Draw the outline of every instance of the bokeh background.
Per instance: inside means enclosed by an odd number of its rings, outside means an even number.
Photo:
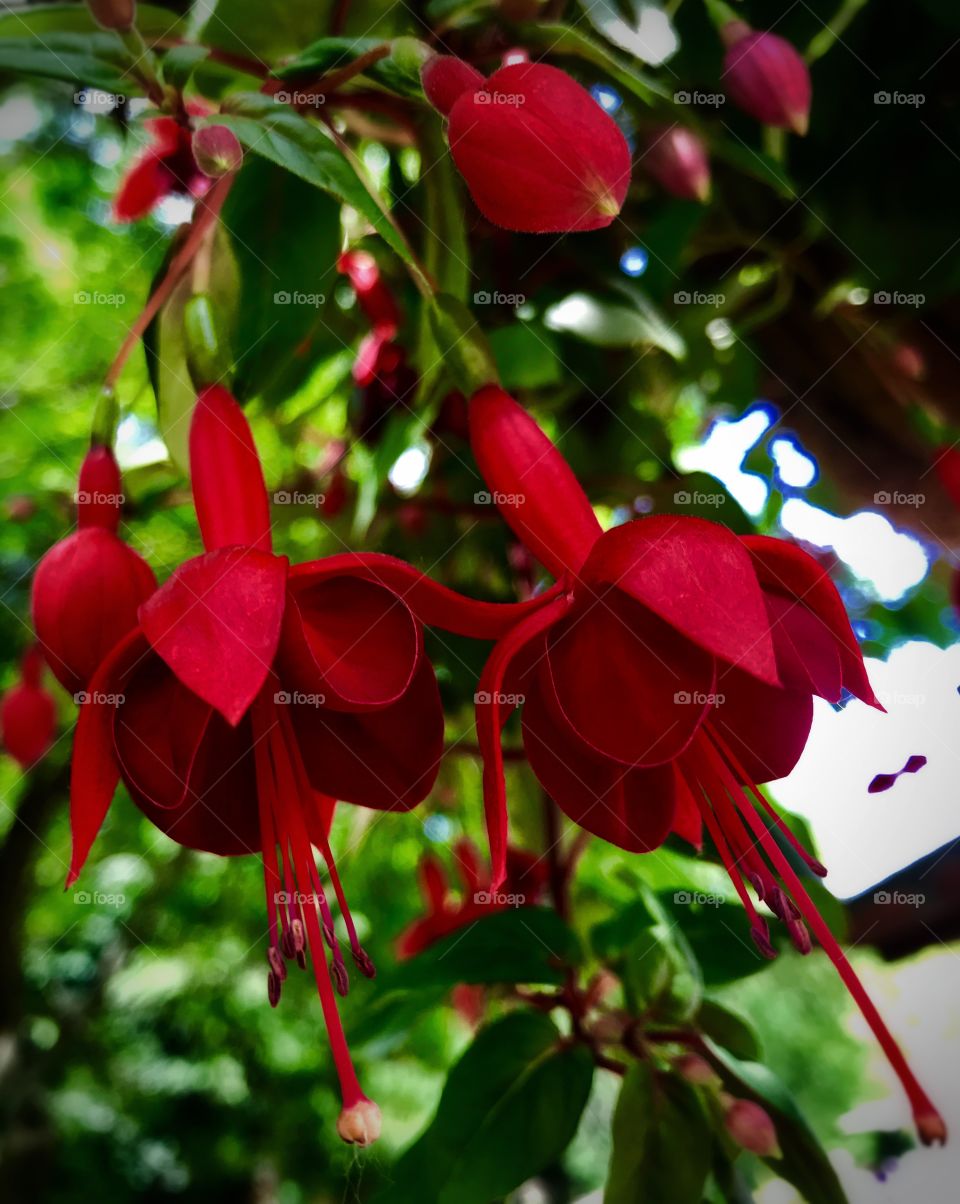
[[[511,235],[487,225],[462,195],[434,123],[416,149],[403,121],[344,119],[344,130],[408,236],[459,285],[492,343],[506,386],[531,406],[574,464],[606,526],[648,512],[693,513],[800,541],[834,568],[888,714],[818,702],[814,734],[800,766],[771,793],[805,825],[831,872],[831,921],[848,932],[858,967],[948,1119],[960,1124],[960,893],[957,888],[960,635],[950,593],[957,562],[959,486],[950,451],[960,438],[957,221],[959,12],[950,0],[751,3],[742,10],[807,52],[815,89],[810,134],[785,146],[721,100],[687,104],[681,94],[721,95],[719,43],[700,3],[586,0],[581,4],[353,2],[345,31],[377,39],[407,32],[492,65],[514,44],[572,71],[629,133],[637,164],[628,207],[608,231],[563,238]],[[446,637],[431,639],[448,713],[450,750],[433,796],[409,817],[338,811],[333,838],[358,923],[381,977],[354,985],[342,1011],[366,1083],[387,1118],[382,1143],[360,1156],[335,1139],[336,1093],[318,1003],[306,980],[289,982],[277,1011],[266,1006],[261,874],[257,864],[190,853],[158,834],[121,793],[78,890],[62,890],[69,849],[66,781],[75,707],[56,685],[60,728],[48,756],[28,775],[0,755],[0,1195],[4,1200],[298,1204],[371,1199],[394,1181],[396,1156],[429,1124],[448,1072],[473,1036],[442,975],[400,979],[395,942],[422,911],[416,868],[427,849],[447,860],[460,836],[484,840],[470,698],[485,649]],[[536,572],[481,501],[459,403],[446,387],[358,393],[349,374],[364,321],[334,261],[344,239],[366,234],[355,212],[253,156],[229,201],[216,287],[231,298],[238,375],[272,491],[307,500],[275,506],[277,548],[299,561],[353,547],[391,551],[474,596],[506,600],[535,588]],[[38,558],[73,525],[72,496],[102,378],[192,206],[173,196],[137,225],[117,227],[108,209],[122,171],[143,144],[142,102],[102,103],[67,80],[26,78],[17,55],[35,27],[8,4],[0,15],[0,684],[11,686],[29,640],[29,585]],[[948,1203],[960,1172],[956,1150],[913,1150],[899,1091],[822,953],[760,968],[722,872],[678,846],[636,859],[593,840],[583,855],[573,907],[581,928],[629,906],[643,885],[667,899],[699,891],[720,902],[681,914],[711,996],[748,1019],[763,1051],[824,1145],[851,1201]],[[161,438],[190,394],[173,306],[122,376],[117,450],[127,486],[123,533],[163,577],[199,547],[187,482]],[[327,6],[295,0],[282,23],[269,3],[165,5],[180,34],[275,63],[328,31]],[[512,1204],[601,1199],[617,1083],[601,1072],[568,1153],[509,1198]],[[695,125],[710,147],[714,189],[708,205],[669,199],[643,169],[645,140],[668,119]],[[540,799],[528,769],[509,765],[514,840],[533,851],[544,844]],[[425,350],[416,296],[402,270],[369,239],[407,315],[400,339],[416,368]],[[789,1204],[798,1190],[756,1166],[750,1187],[761,1204]],[[658,80],[663,97],[645,105],[609,64]],[[875,775],[897,773],[913,755],[927,763],[880,794],[867,791]],[[213,98],[236,83],[214,71],[193,83]],[[311,311],[275,299],[297,291],[324,296]],[[488,1015],[508,1007],[506,988],[489,989]]]

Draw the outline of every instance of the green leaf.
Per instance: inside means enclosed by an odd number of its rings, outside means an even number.
[[[409,264],[413,262],[412,252],[386,212],[382,202],[370,189],[347,158],[328,134],[286,105],[259,94],[244,94],[230,99],[229,110],[210,119],[211,123],[222,124],[231,129],[246,148],[282,167],[314,186],[353,206],[367,219],[393,250]]]
[[[541,1013],[518,1010],[484,1029],[449,1075],[433,1123],[394,1167],[394,1182],[376,1198],[377,1204],[425,1204],[486,1204],[505,1195],[557,1160],[572,1139],[589,1095],[593,1074],[593,1060],[586,1047],[565,1045],[553,1023]]]
[[[252,156],[245,164],[224,205],[223,218],[240,272],[240,292],[236,338],[236,391],[242,398],[260,395],[270,402],[280,401],[294,391],[320,359],[343,347],[345,340],[335,332],[342,323],[333,296],[337,280],[336,261],[340,244],[340,206],[338,200],[271,162]]]
[[[503,386],[508,391],[516,389],[536,389],[559,384],[562,378],[562,368],[553,337],[545,330],[538,330],[531,322],[516,322],[490,332],[489,340]]]
[[[682,338],[651,303],[639,293],[632,294],[628,304],[577,291],[545,310],[544,321],[549,329],[577,337],[588,343],[603,347],[657,346],[678,360],[685,358],[686,349]]]
[[[712,999],[703,999],[697,1018],[697,1026],[703,1033],[736,1057],[750,1061],[758,1060],[761,1055],[760,1041],[756,1033],[742,1017]]]
[[[208,48],[197,45],[184,45],[171,48],[163,57],[162,66],[164,81],[179,90],[184,90],[195,70],[208,59],[210,52]]]
[[[728,902],[720,896],[703,892],[673,891],[664,893],[658,897],[675,922],[681,925],[683,933],[700,965],[705,983],[714,987],[758,972],[768,964],[753,944],[745,914],[739,903]],[[784,933],[776,928],[772,935],[775,942],[783,941]]]
[[[523,44],[533,47],[541,47],[552,55],[565,55],[580,58],[605,71],[608,76],[646,104],[653,105],[670,99],[671,93],[655,80],[623,63],[604,46],[596,42],[574,27],[555,23],[539,23],[521,25]]]
[[[322,75],[353,62],[362,55],[382,44],[383,40],[371,37],[357,38],[327,36],[314,41],[292,59],[272,72],[274,77],[284,79],[298,78],[307,75]]]
[[[453,297],[440,293],[427,303],[427,313],[431,333],[440,356],[453,383],[468,398],[481,387],[497,380],[497,370],[491,349],[478,321],[464,304]]]
[[[709,1122],[699,1095],[693,1086],[678,1078],[656,1075],[650,1064],[638,1063],[630,1068],[624,1080],[613,1121],[613,1151],[603,1204],[699,1204],[711,1165],[713,1143]]]
[[[44,36],[44,40],[49,42],[47,35],[55,33],[101,33],[86,4],[72,2],[54,4],[25,6],[16,10],[9,8],[0,16],[0,38]],[[147,42],[181,33],[185,22],[181,15],[154,5],[137,3],[137,28]]]
[[[329,27],[333,0],[286,0],[282,3],[270,3],[263,0],[216,0],[212,13],[200,32],[200,40],[207,45],[248,58],[255,57],[268,64],[277,57],[297,52],[303,45],[320,37]]]
[[[767,1067],[757,1062],[742,1061],[716,1044],[711,1044],[711,1048],[720,1065],[725,1087],[734,1095],[753,1099],[767,1110],[776,1128],[782,1157],[764,1159],[774,1172],[797,1188],[807,1204],[847,1204],[847,1199],[837,1175],[826,1154],[783,1082]]]
[[[82,86],[94,87],[120,95],[141,95],[144,88],[133,72],[135,61],[114,33],[98,31],[93,33],[68,32],[64,33],[52,32],[35,41],[19,36],[0,38],[0,69],[17,75],[34,76],[66,81]]]
[[[575,935],[551,909],[540,907],[520,907],[493,913],[454,933],[403,964],[386,982],[389,988],[440,985],[454,986],[459,983],[561,983],[564,979],[564,966],[579,961],[579,949]]]

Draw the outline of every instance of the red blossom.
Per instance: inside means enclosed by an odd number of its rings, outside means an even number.
[[[603,532],[572,470],[535,421],[500,388],[487,385],[470,402],[471,439],[476,461],[509,526],[557,579],[559,590],[548,604],[520,621],[496,645],[480,677],[476,724],[484,756],[484,798],[496,888],[506,873],[507,817],[500,733],[511,710],[522,700],[524,747],[530,764],[546,791],[577,825],[627,850],[654,850],[673,831],[698,845],[705,825],[745,908],[756,945],[764,956],[774,956],[767,928],[746,887],[784,924],[801,953],[812,947],[805,920],[828,952],[903,1082],[924,1141],[943,1139],[944,1126],[775,838],[774,829],[816,875],[827,872],[799,843],[757,786],[789,774],[801,755],[811,726],[813,695],[837,702],[845,690],[878,708],[842,601],[826,570],[797,546],[766,536],[738,537],[721,525],[697,518],[655,514]]]
[[[495,224],[517,231],[539,233],[592,230],[608,226],[621,210],[630,183],[631,161],[628,144],[614,121],[586,91],[564,71],[541,63],[518,62],[500,68],[487,79],[460,59],[438,55],[426,63],[421,73],[427,99],[447,117],[450,152],[482,214]]]
[[[0,701],[0,735],[7,753],[16,760],[23,770],[27,770],[43,758],[53,741],[56,725],[55,701],[42,684],[42,670],[43,662],[38,649],[33,647],[22,658],[20,681],[6,692]]]
[[[160,200],[173,193],[181,193],[197,197],[202,196],[209,187],[209,179],[199,168],[193,154],[191,133],[188,127],[173,117],[163,116],[149,119],[144,123],[151,136],[151,144],[125,172],[113,201],[112,214],[117,222],[133,222],[147,215]]]
[[[78,530],[53,546],[40,561],[32,584],[32,611],[34,627],[47,661],[59,682],[73,695],[83,692],[94,672],[119,639],[136,627],[138,608],[156,588],[155,575],[142,558],[117,534],[123,497],[120,473],[110,448],[97,445],[89,451],[80,470],[77,496]]]
[[[728,48],[724,60],[723,81],[734,102],[744,111],[766,125],[791,129],[800,136],[807,132],[812,91],[809,71],[802,57],[791,43],[773,33],[754,31],[743,22],[732,21],[721,30],[724,41]]]

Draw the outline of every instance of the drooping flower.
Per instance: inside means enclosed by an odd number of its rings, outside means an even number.
[[[512,230],[537,233],[593,230],[610,225],[623,206],[631,176],[630,150],[618,126],[590,94],[566,73],[546,64],[522,62],[502,67],[486,78],[465,62],[451,56],[436,56],[425,63],[421,75],[427,99],[447,118],[451,154],[481,212],[493,223]]]
[[[225,388],[211,385],[198,398],[189,436],[195,512],[207,552],[182,564],[139,609],[139,624],[115,646],[92,677],[75,736],[71,789],[73,852],[68,883],[80,873],[121,777],[135,803],[156,826],[182,845],[222,855],[260,854],[263,860],[268,926],[268,996],[277,1004],[289,961],[311,958],[344,1102],[338,1131],[347,1141],[374,1141],[379,1128],[375,1107],[360,1090],[337,1011],[329,974],[343,993],[349,981],[313,852],[317,848],[326,864],[355,960],[362,973],[373,975],[372,963],[358,941],[329,843],[328,824],[333,798],[384,811],[404,811],[418,804],[432,788],[442,750],[443,718],[434,672],[423,651],[421,619],[464,634],[495,638],[532,606],[496,605],[463,599],[392,557],[349,553],[295,566],[272,552],[269,511],[262,470],[246,418]]]
[[[709,199],[711,184],[710,170],[706,149],[701,139],[689,129],[678,124],[659,130],[651,137],[641,163],[657,181],[666,192],[681,199],[705,202]]]
[[[42,684],[43,661],[38,647],[31,647],[22,658],[19,682],[8,690],[0,701],[0,737],[7,752],[26,771],[43,758],[53,742],[56,725],[55,701]]]
[[[812,90],[809,71],[802,57],[790,42],[773,33],[755,31],[742,21],[731,21],[722,28],[721,35],[727,48],[723,66],[723,81],[733,100],[741,109],[765,125],[791,129],[802,136],[808,129]]]
[[[32,585],[32,612],[34,627],[46,659],[58,681],[74,696],[83,691],[98,666],[117,641],[136,626],[138,608],[156,588],[156,578],[147,563],[117,534],[123,498],[120,473],[111,449],[97,444],[87,453],[80,471],[76,497],[78,530],[53,546],[39,562]]]
[[[484,754],[484,796],[496,887],[505,873],[507,818],[500,733],[510,711],[523,698],[523,740],[528,760],[544,788],[575,823],[621,847],[638,853],[655,849],[673,830],[698,845],[705,825],[741,899],[759,951],[773,957],[768,928],[750,897],[746,883],[785,925],[799,950],[810,951],[809,923],[860,1007],[907,1090],[923,1140],[943,1139],[944,1126],[772,833],[774,828],[814,874],[826,871],[799,843],[757,786],[788,774],[802,753],[811,727],[813,695],[837,702],[844,690],[876,706],[859,649],[839,595],[824,568],[797,546],[765,536],[739,537],[720,525],[697,518],[656,514],[603,532],[569,465],[531,417],[497,386],[486,386],[470,402],[471,439],[476,461],[507,523],[555,578],[562,592],[515,627],[495,646],[478,685],[477,728]]]
[[[177,193],[200,197],[209,189],[210,179],[199,168],[193,153],[191,132],[187,125],[174,117],[162,116],[148,119],[144,124],[151,136],[151,143],[125,172],[113,201],[112,214],[117,222],[132,222],[144,217],[166,196]],[[197,114],[206,112],[205,108],[195,110]]]

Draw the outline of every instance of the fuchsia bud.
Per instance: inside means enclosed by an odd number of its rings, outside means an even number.
[[[616,123],[579,84],[561,70],[541,63],[518,62],[500,68],[486,80],[472,67],[458,59],[440,55],[426,63],[421,73],[425,92],[432,104],[448,117],[448,136],[451,154],[482,214],[493,223],[515,231],[540,233],[595,230],[609,225],[621,210],[630,183],[631,153]]]
[[[720,1085],[720,1078],[705,1058],[695,1053],[689,1052],[682,1055],[675,1063],[676,1070],[682,1077],[692,1084],[715,1087]]]
[[[711,183],[710,170],[705,146],[700,138],[690,130],[680,125],[675,125],[655,133],[642,160],[644,166],[665,191],[678,198],[706,202],[709,198]]]
[[[803,59],[791,43],[773,33],[753,31],[744,22],[732,21],[722,28],[721,35],[728,48],[724,60],[724,80],[734,102],[744,111],[766,125],[793,129],[796,134],[804,135],[808,129],[811,98],[811,83],[808,69]]]
[[[342,1110],[337,1121],[337,1132],[343,1141],[363,1147],[371,1144],[379,1138],[381,1130],[381,1113],[377,1104],[363,1096],[358,1102]]]
[[[103,29],[127,32],[133,28],[135,13],[135,5],[134,0],[87,0],[87,5],[96,23]]]
[[[37,648],[31,648],[24,656],[21,666],[21,681],[6,692],[0,704],[0,728],[5,749],[25,771],[40,760],[48,750],[53,740],[56,722],[55,704],[50,694],[41,684],[42,659]]]
[[[722,1099],[725,1108],[724,1123],[727,1132],[737,1145],[761,1157],[781,1157],[781,1152],[775,1126],[768,1113],[759,1104],[747,1099],[738,1099],[725,1095]]]
[[[137,625],[137,608],[157,587],[153,572],[137,553],[117,535],[122,499],[120,473],[111,450],[97,445],[88,452],[81,469],[77,496],[78,530],[53,546],[43,557],[34,576],[32,595],[33,620],[37,636],[56,679],[73,695],[83,690],[97,667],[116,642]]]
[[[238,170],[243,163],[243,152],[240,142],[232,131],[223,125],[208,125],[196,130],[192,137],[192,153],[197,166],[203,174],[214,180]]]

